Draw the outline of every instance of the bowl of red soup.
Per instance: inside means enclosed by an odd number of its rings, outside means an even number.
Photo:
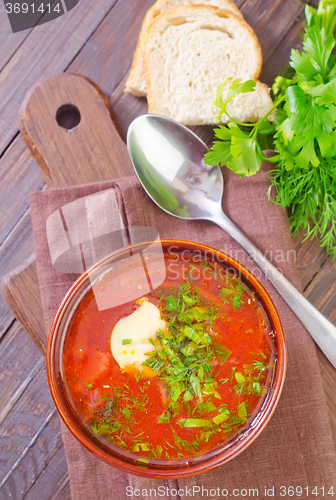
[[[286,367],[286,344],[280,318],[272,301],[260,282],[241,264],[222,252],[202,244],[177,240],[162,240],[135,244],[112,253],[82,274],[66,295],[53,321],[47,349],[47,366],[49,385],[57,408],[65,423],[79,442],[100,459],[126,472],[148,477],[162,478],[183,477],[202,473],[224,464],[244,451],[265,428],[278,403],[284,382]]]

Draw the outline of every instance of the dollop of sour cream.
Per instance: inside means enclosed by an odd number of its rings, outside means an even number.
[[[160,310],[153,304],[146,299],[140,299],[141,306],[138,309],[128,316],[119,320],[113,328],[110,340],[110,346],[113,357],[119,365],[122,371],[129,372],[145,371],[147,376],[155,373],[150,369],[141,365],[147,358],[146,353],[153,351],[154,347],[149,341],[150,338],[155,338],[156,332],[160,329],[162,330],[166,328],[166,322],[160,318]]]

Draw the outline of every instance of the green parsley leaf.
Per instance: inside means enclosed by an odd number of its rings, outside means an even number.
[[[257,360],[255,361],[254,361],[253,365],[255,369],[261,371],[265,371],[265,365],[261,362]]]
[[[122,410],[123,416],[124,414],[125,419],[127,422],[131,422],[132,420],[131,415],[131,411],[127,408],[123,408]]]
[[[164,413],[159,417],[158,422],[160,424],[165,423],[169,423],[170,421],[170,417],[165,413]]]
[[[172,295],[167,298],[167,299],[165,307],[167,311],[172,312],[177,312],[179,309],[179,305],[177,300],[175,296]]]
[[[233,305],[235,309],[239,309],[240,308],[242,303],[241,296],[239,295],[234,295],[233,300]]]
[[[206,432],[202,432],[200,436],[200,440],[203,441],[207,443],[215,433],[214,431],[204,431]]]
[[[216,417],[212,418],[213,422],[217,425],[218,425],[229,419],[229,418],[231,415],[229,410],[225,409],[219,413]]]
[[[206,428],[208,427],[212,427],[213,423],[212,420],[208,419],[197,419],[190,418],[186,419],[182,419],[177,422],[180,426],[181,427],[189,428],[198,427]]]
[[[255,394],[259,396],[261,392],[261,387],[259,382],[253,382],[253,389],[255,393]]]
[[[246,407],[245,402],[243,402],[237,406],[237,412],[238,418],[242,420],[242,421],[246,421],[248,416]]]
[[[235,378],[238,384],[242,384],[245,383],[245,378],[241,373],[237,372],[235,372]]]
[[[133,452],[146,451],[150,451],[150,445],[147,443],[135,443],[133,446],[132,450]]]
[[[215,343],[214,345],[214,349],[216,354],[219,358],[222,365],[228,358],[229,358],[232,353],[232,351],[231,351],[223,345],[219,343]]]

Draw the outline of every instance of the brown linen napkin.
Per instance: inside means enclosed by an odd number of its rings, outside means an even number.
[[[314,487],[321,497],[323,486],[325,497],[332,485],[336,493],[336,459],[314,344],[308,333],[248,255],[222,230],[212,223],[201,221],[186,221],[175,219],[157,208],[147,196],[134,177],[120,180],[37,193],[31,196],[31,204],[38,275],[46,327],[48,331],[54,315],[65,293],[77,276],[59,273],[53,268],[48,247],[46,231],[46,221],[50,214],[71,201],[95,192],[113,188],[125,223],[131,226],[151,226],[158,230],[161,238],[177,238],[202,242],[220,249],[236,258],[258,277],[269,293],[278,309],[285,331],[288,348],[288,369],[284,390],[275,413],[267,427],[255,442],[237,458],[212,472],[182,480],[152,480],[122,473],[100,461],[83,448],[63,424],[63,439],[67,457],[73,500],[96,500],[132,498],[149,498],[178,499],[188,497],[197,499],[235,497],[283,498],[298,497],[301,489],[302,498],[316,498],[313,493]],[[297,288],[301,288],[286,212],[267,200],[266,193],[269,185],[264,167],[255,177],[240,179],[229,171],[225,171],[225,187],[224,210],[232,220],[267,256]]]

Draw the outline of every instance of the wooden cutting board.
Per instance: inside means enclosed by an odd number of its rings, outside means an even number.
[[[95,84],[83,76],[63,73],[50,78],[29,92],[24,100],[20,114],[20,131],[29,149],[42,171],[48,188],[59,188],[132,175],[133,171],[125,143],[117,130],[109,100]],[[20,269],[16,269],[12,274],[5,277],[3,285],[3,295],[14,314],[40,351],[45,356],[47,333],[45,329],[36,272],[35,260],[31,260]]]

